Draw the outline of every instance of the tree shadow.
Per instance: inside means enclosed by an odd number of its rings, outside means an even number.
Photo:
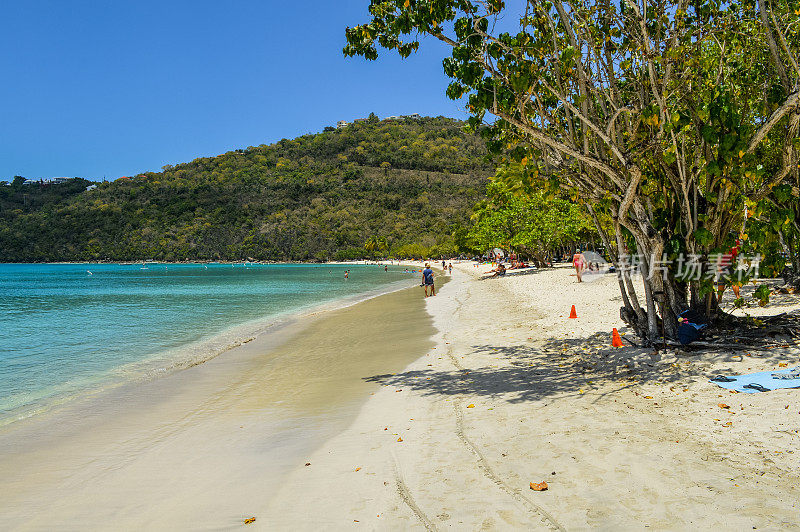
[[[771,280],[761,281],[757,284],[766,284],[770,286],[771,291],[768,304],[764,307],[768,310],[773,310],[776,315],[787,310],[785,307],[794,307],[800,304],[800,293],[791,293],[787,291],[784,293],[780,291],[784,283],[779,279],[769,279]],[[758,286],[752,284],[748,284],[740,287],[740,294],[752,305],[751,299]],[[733,291],[729,288],[725,292],[723,303],[726,307],[732,309],[734,297]]]
[[[473,356],[495,357],[499,363],[470,369],[439,370],[429,369],[408,371],[403,373],[375,375],[364,379],[368,382],[414,390],[426,396],[449,396],[469,394],[517,403],[574,395],[603,389],[602,395],[614,394],[630,386],[652,383],[669,386],[685,385],[699,378],[707,379],[715,374],[735,371],[728,363],[741,362],[745,354],[719,350],[692,356],[674,349],[664,351],[633,347],[613,348],[609,346],[611,336],[606,332],[598,332],[588,338],[550,340],[541,345],[502,345],[482,344],[448,354],[457,365]],[[775,364],[786,359],[786,353],[778,351],[751,355],[774,360]],[[704,364],[699,367],[686,360],[698,361],[701,356],[705,361],[724,366],[713,372],[706,371]]]

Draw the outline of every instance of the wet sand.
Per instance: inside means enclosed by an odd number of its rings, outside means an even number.
[[[264,515],[271,497],[291,470],[302,465],[322,443],[347,427],[378,384],[364,380],[372,375],[400,371],[431,348],[434,329],[418,287],[373,298],[347,308],[305,317],[261,336],[206,363],[149,382],[133,384],[78,401],[66,407],[4,428],[0,435],[0,527],[5,530],[88,529],[223,529],[241,526],[246,517]]]
[[[616,326],[625,337],[633,336],[619,319],[619,289],[614,275],[579,284],[569,266],[479,281],[487,266],[455,264],[453,279],[434,297],[424,301],[437,329],[435,346],[401,372],[376,374],[371,379],[384,385],[362,408],[355,422],[315,451],[308,467],[298,467],[287,476],[259,522],[269,529],[286,530],[792,530],[800,529],[800,453],[796,453],[800,423],[800,390],[778,390],[768,393],[732,394],[707,380],[715,372],[737,374],[799,364],[800,346],[735,355],[725,350],[686,353],[630,347],[611,348],[611,328]],[[762,311],[776,313],[800,308],[797,298],[781,306],[777,299]],[[529,484],[547,481],[548,491],[532,491]],[[578,319],[568,319],[571,305],[576,304]]]

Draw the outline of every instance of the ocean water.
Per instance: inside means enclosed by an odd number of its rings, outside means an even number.
[[[151,378],[219,355],[289,316],[323,305],[334,304],[413,284],[416,278],[397,265],[388,269],[375,265],[334,265],[154,264],[0,264],[0,425],[35,414],[86,393],[131,380]],[[349,280],[343,279],[346,268],[350,270]]]

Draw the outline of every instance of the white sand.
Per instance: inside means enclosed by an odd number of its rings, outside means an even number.
[[[0,530],[216,530],[242,526],[246,517],[266,514],[265,507],[282,480],[319,445],[351,424],[366,396],[378,386],[362,379],[381,371],[397,371],[424,354],[431,345],[431,318],[424,319],[424,304],[415,291],[402,290],[341,309],[315,313],[202,364],[144,383],[132,383],[0,429]]]
[[[198,411],[196,384],[182,387],[168,403],[154,402],[170,414],[151,413],[161,424],[139,423],[137,433],[99,434],[106,447],[88,447],[76,462],[74,446],[97,439],[86,432],[46,449],[47,467],[37,469],[30,451],[24,465],[39,475],[63,475],[57,464],[86,467],[52,486],[45,478],[17,478],[26,495],[14,498],[7,481],[0,481],[0,499],[27,502],[12,508],[17,519],[34,509],[43,512],[22,523],[22,529],[54,529],[53,508],[68,518],[60,529],[226,529],[243,527],[243,517],[256,516],[251,530],[552,529],[655,529],[688,530],[800,529],[800,389],[757,394],[732,394],[708,382],[711,372],[742,373],[799,364],[798,349],[692,354],[609,347],[611,327],[620,328],[618,287],[613,276],[580,285],[567,268],[479,281],[480,269],[469,263],[457,265],[453,279],[424,303],[436,326],[435,344],[403,335],[418,328],[406,320],[391,329],[383,307],[360,306],[317,334],[308,336],[299,349],[312,351],[332,329],[351,332],[330,361],[314,354],[302,368],[316,368],[316,378],[328,382],[331,364],[379,386],[367,402],[318,447],[313,425],[299,425],[278,443],[270,435],[278,398],[267,388],[281,385],[291,393],[293,379],[252,358],[238,370],[227,363],[225,373],[238,391],[231,396],[213,367],[223,359],[195,370],[213,375],[201,390],[208,396]],[[338,383],[355,390],[356,385],[341,374],[308,401],[317,405],[335,401]],[[353,349],[364,352],[361,335],[387,351],[384,359],[352,357]],[[403,370],[406,351],[428,352]],[[549,491],[533,492],[529,482],[547,481]],[[426,332],[431,318],[420,314],[418,327]],[[572,303],[577,306],[578,320],[567,319]],[[91,461],[94,451],[103,451],[103,462]],[[797,307],[796,297],[775,301]],[[186,371],[187,383],[204,382]],[[275,469],[293,458],[297,466]],[[348,411],[335,405],[329,416]],[[129,486],[151,486],[146,494]],[[759,313],[781,310],[775,303]],[[108,459],[125,458],[118,468]]]
[[[439,331],[434,349],[400,373],[375,377],[384,385],[362,409],[355,423],[308,458],[311,465],[295,469],[257,523],[283,529],[349,528],[380,529],[643,529],[800,529],[800,389],[757,394],[732,394],[706,381],[712,370],[739,373],[777,368],[779,363],[798,364],[798,349],[777,349],[745,356],[731,352],[685,355],[626,347],[610,349],[611,327],[620,328],[618,287],[613,276],[580,285],[566,268],[484,281],[475,280],[480,269],[470,263],[458,265],[453,280],[426,302]],[[529,483],[546,480],[550,487],[545,493],[529,490]],[[578,320],[567,319],[572,303],[577,306]]]

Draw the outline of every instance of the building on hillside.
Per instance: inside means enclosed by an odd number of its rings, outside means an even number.
[[[337,129],[340,129],[346,127],[348,124],[349,123],[343,120],[339,120],[337,123]]]
[[[76,178],[64,177],[55,177],[53,178],[41,178],[37,180],[26,179],[23,183],[23,185],[38,185],[61,184],[66,183]]]
[[[398,120],[401,118],[398,116],[389,116],[384,120],[391,121]]]
[[[86,187],[85,191],[89,191],[93,190],[97,188],[97,185],[95,184],[93,184]]]
[[[405,119],[420,119],[421,117],[419,113],[412,113],[414,114],[405,115],[401,115],[400,118]]]
[[[360,118],[353,120],[353,123],[365,123],[369,120],[366,118]]]

